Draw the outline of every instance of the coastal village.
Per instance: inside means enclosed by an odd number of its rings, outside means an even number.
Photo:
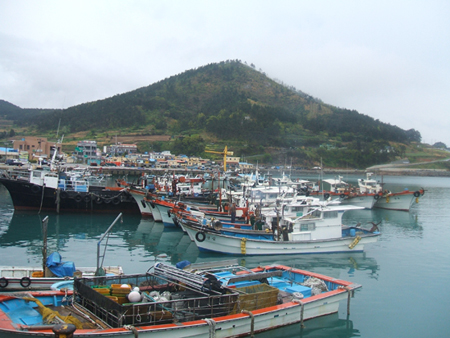
[[[13,164],[20,165],[25,165],[29,163],[47,163],[52,157],[57,147],[57,158],[58,162],[66,164],[82,164],[92,166],[103,166],[147,168],[161,168],[207,170],[222,167],[225,161],[228,169],[237,169],[246,171],[254,168],[253,164],[240,161],[240,157],[229,155],[232,152],[228,152],[218,161],[193,156],[189,157],[183,154],[175,155],[168,151],[139,153],[137,145],[120,143],[113,144],[99,148],[96,141],[88,140],[78,141],[73,153],[69,154],[61,152],[61,146],[49,141],[45,138],[41,137],[25,137],[18,140],[11,140],[11,147],[0,147],[0,162]]]

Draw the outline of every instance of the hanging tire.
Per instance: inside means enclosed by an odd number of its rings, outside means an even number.
[[[419,191],[415,191],[414,194],[415,197],[419,197],[420,196],[420,192]]]
[[[24,277],[20,280],[20,284],[22,287],[26,287],[30,286],[31,282],[31,279],[28,277]]]
[[[68,197],[68,193],[65,191],[61,191],[60,194],[60,199],[66,199]]]
[[[106,198],[103,200],[105,204],[107,204],[111,203],[112,200],[108,198]]]
[[[85,195],[83,199],[85,201],[83,202],[89,203],[91,201],[91,197],[89,195]]]
[[[32,185],[31,188],[31,192],[35,194],[37,194],[41,191],[41,187],[36,185]]]
[[[197,232],[197,235],[196,233],[195,237],[198,242],[203,242],[205,240],[206,236],[204,232]]]
[[[74,198],[77,203],[81,202],[82,200],[82,196],[79,194],[77,194]]]
[[[343,194],[340,194],[340,198],[343,199],[345,198],[345,194],[341,193]]]
[[[94,201],[96,204],[100,204],[104,201],[103,200],[101,196],[97,196],[94,200]]]
[[[324,196],[324,200],[327,200],[330,196],[330,194],[329,193],[325,193]]]
[[[112,202],[115,206],[116,205],[120,204],[121,201],[120,200],[118,197],[114,197],[112,200]]]
[[[379,196],[381,195],[377,194],[375,196],[374,194],[374,199],[377,200],[381,197]]]
[[[0,288],[4,288],[8,286],[9,282],[8,281],[5,277],[1,277],[3,278],[0,278]]]

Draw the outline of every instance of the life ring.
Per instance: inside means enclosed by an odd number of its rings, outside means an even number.
[[[120,200],[118,197],[114,197],[112,200],[112,202],[115,206],[116,205],[120,204],[121,201]]]
[[[205,240],[206,236],[204,232],[197,232],[197,235],[196,233],[195,237],[198,242],[203,242]]]
[[[91,197],[89,195],[85,195],[83,199],[86,203],[89,203],[91,201]]]
[[[101,196],[97,196],[94,200],[94,201],[96,204],[100,204],[104,201],[103,200]]]
[[[39,193],[41,189],[41,187],[36,185],[32,185],[31,188],[31,192],[35,194]]]
[[[415,191],[414,194],[415,197],[419,197],[420,196],[420,192],[419,191]]]
[[[342,199],[345,198],[345,194],[343,193],[341,194],[340,195],[341,200]]]
[[[0,287],[3,288],[7,287],[9,282],[8,281],[5,277],[1,277],[3,278],[0,278]]]
[[[31,283],[31,279],[28,277],[23,277],[20,281],[20,285],[23,287],[28,287]]]
[[[380,196],[379,194],[375,194],[374,197],[375,200],[377,200],[381,197]]]
[[[329,193],[325,193],[324,196],[324,200],[327,200],[330,196],[330,194]]]
[[[82,196],[79,194],[77,194],[74,198],[77,203],[81,202],[82,200]]]
[[[68,193],[65,191],[61,191],[60,194],[60,198],[62,199],[66,199],[68,197]]]

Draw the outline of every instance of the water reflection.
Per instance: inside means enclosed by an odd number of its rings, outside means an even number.
[[[355,329],[351,320],[347,319],[340,319],[337,313],[305,321],[303,329],[300,324],[294,324],[274,330],[261,333],[254,335],[258,338],[264,338],[281,337],[285,338],[294,337],[322,338],[337,337],[342,338],[359,337],[360,333],[359,330]]]

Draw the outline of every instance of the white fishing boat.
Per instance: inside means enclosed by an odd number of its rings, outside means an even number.
[[[73,291],[30,292],[11,295],[0,295],[0,337],[5,338],[54,337],[55,333],[76,337],[133,338],[178,338],[182,337],[219,338],[247,336],[296,323],[302,324],[306,320],[338,312],[340,303],[346,302],[347,316],[350,308],[350,299],[362,285],[283,265],[265,266],[249,269],[234,264],[225,266],[223,262],[195,265],[185,261],[176,268],[159,262],[145,274],[95,278],[76,278]]]
[[[21,266],[0,266],[0,291],[48,290],[55,283],[80,277],[93,276],[99,275],[103,276],[108,275],[119,275],[123,274],[123,270],[121,266],[103,266],[104,254],[101,253],[101,243],[105,236],[109,236],[109,232],[114,225],[123,215],[119,215],[102,236],[97,245],[97,266],[89,267],[76,267],[74,262],[70,261],[62,261],[61,255],[56,251],[47,257],[46,232],[48,221],[48,216],[42,220],[42,227],[44,235],[43,256],[43,265],[31,267]],[[105,245],[104,250],[107,250]]]
[[[215,223],[213,227],[195,225],[191,222],[183,223],[183,227],[191,238],[201,250],[238,255],[274,255],[297,254],[326,253],[363,251],[366,244],[376,242],[380,233],[376,225],[369,230],[364,229],[359,226],[349,227],[342,226],[342,217],[345,211],[363,208],[348,205],[318,206],[300,217],[285,217],[280,220],[279,226],[272,227],[272,232],[237,230],[225,228],[219,229]]]
[[[404,191],[395,193],[389,191],[385,191],[381,197],[376,201],[375,208],[403,211],[409,211],[411,207],[414,203],[419,203],[419,199],[424,195],[425,190],[422,188],[416,191],[412,191],[405,189]]]

